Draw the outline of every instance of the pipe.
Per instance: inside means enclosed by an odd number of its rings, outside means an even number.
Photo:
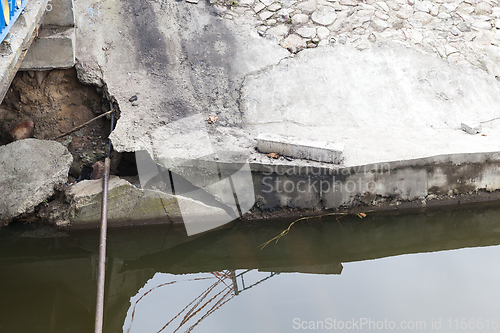
[[[96,308],[95,327],[95,333],[102,333],[103,327],[104,301],[105,272],[106,254],[107,224],[108,193],[110,169],[111,140],[109,140],[108,147],[107,156],[105,159],[105,170],[103,180],[103,189],[101,213],[101,221],[100,240],[99,253],[98,278]],[[111,128],[110,133],[112,132],[114,125],[114,114],[111,112]],[[110,101],[111,111],[114,109]]]

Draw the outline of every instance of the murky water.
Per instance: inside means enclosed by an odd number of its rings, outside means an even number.
[[[291,332],[303,330],[335,331],[500,332],[500,207],[478,208],[395,216],[369,216],[361,220],[355,216],[317,219],[295,224],[288,235],[260,251],[259,246],[288,226],[288,222],[270,222],[239,224],[202,235],[187,237],[182,228],[165,226],[119,229],[110,229],[108,239],[108,266],[106,278],[105,332]],[[98,231],[55,233],[48,229],[32,229],[27,225],[0,229],[0,332],[92,332],[95,304],[98,239]]]

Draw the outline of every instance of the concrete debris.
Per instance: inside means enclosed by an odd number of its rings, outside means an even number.
[[[52,195],[56,187],[62,185],[67,181],[69,168],[73,160],[72,156],[64,146],[57,142],[32,139],[24,139],[0,147],[0,192],[2,196],[0,203],[0,222],[5,224],[22,214],[32,212],[34,208]]]
[[[33,121],[24,121],[14,126],[12,130],[9,133],[13,141],[22,140],[31,137],[34,129],[34,125]]]
[[[271,134],[261,133],[257,138],[257,148],[262,153],[271,153],[267,156],[275,158],[276,154],[290,157],[317,161],[322,162],[339,164],[342,160],[342,153],[345,147],[341,144],[337,144],[330,142],[326,142],[314,140],[309,140]]]
[[[462,123],[461,124],[461,129],[467,133],[472,135],[480,133],[482,129],[482,125],[481,124],[469,125]]]
[[[206,218],[207,222],[221,220],[229,221],[233,219],[221,208],[209,206],[201,202],[182,196],[175,196],[161,191],[145,190],[140,189],[125,180],[115,176],[111,176],[109,181],[108,204],[108,220],[110,225],[123,225],[139,221],[155,219],[160,223],[177,222],[187,221],[184,212],[189,212],[191,218]],[[82,227],[99,223],[101,214],[102,180],[86,180],[70,186],[66,192],[66,199],[70,204],[70,220],[73,227]]]
[[[295,34],[290,34],[281,44],[281,45],[292,53],[296,53],[306,47],[306,41],[302,38],[299,36]]]

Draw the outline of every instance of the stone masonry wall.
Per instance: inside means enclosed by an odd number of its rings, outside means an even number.
[[[213,2],[217,14],[229,20],[244,20],[253,23],[261,36],[275,40],[294,54],[304,48],[310,48],[340,44],[351,45],[360,50],[370,48],[376,41],[394,41],[428,54],[434,54],[459,64],[471,64],[486,70],[497,72],[496,66],[484,59],[486,55],[492,56],[500,42],[500,8],[495,0],[478,1],[474,0],[436,0],[432,1],[406,0],[388,0],[384,1],[368,0],[361,1],[351,0],[335,0],[331,1],[319,0],[298,1],[294,0],[249,0],[233,1],[226,0]]]

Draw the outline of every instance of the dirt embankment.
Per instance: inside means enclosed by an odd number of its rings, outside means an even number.
[[[75,69],[56,70],[41,72],[18,72],[11,85],[0,107],[0,145],[7,144],[13,140],[11,132],[16,125],[26,121],[32,121],[34,126],[32,137],[49,140],[64,133],[104,112],[109,111],[109,104],[96,87],[84,85],[78,81]],[[70,171],[70,182],[77,178],[84,164],[93,164],[105,154],[108,134],[109,134],[109,120],[101,118],[82,129],[66,137],[56,140],[66,145],[75,159]]]

